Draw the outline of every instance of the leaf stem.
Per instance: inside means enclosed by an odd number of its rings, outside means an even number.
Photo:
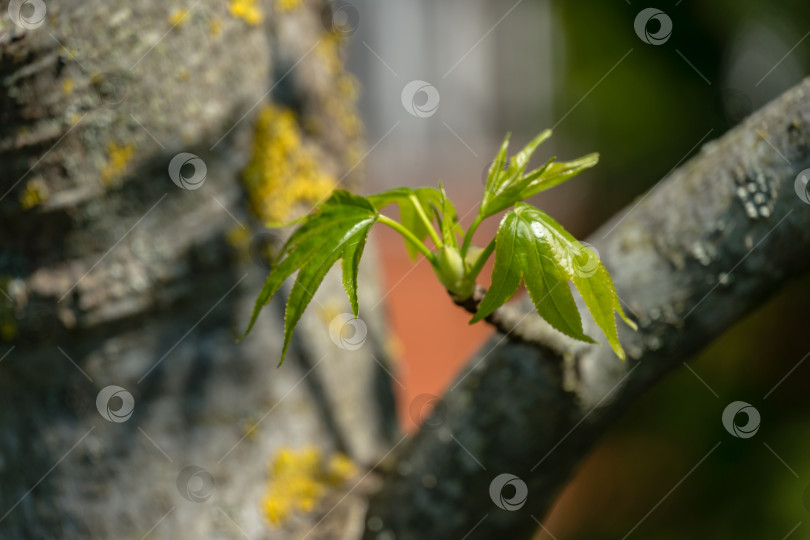
[[[378,222],[386,225],[398,232],[429,260],[432,264],[436,265],[436,255],[428,249],[426,245],[422,242],[405,227],[394,220],[384,215],[380,214],[378,218]]]
[[[413,204],[417,213],[427,228],[429,234],[437,248],[441,248],[443,244],[440,238],[436,232],[431,221],[427,216],[418,198],[414,194],[410,194],[409,198]]]
[[[468,229],[465,235],[462,246],[461,250],[461,254],[462,258],[465,258],[473,237],[474,232],[483,220],[480,213],[479,213],[474,220]]]
[[[474,281],[483,268],[484,265],[494,250],[495,248],[495,240],[494,238],[481,253],[467,275],[467,278]]]

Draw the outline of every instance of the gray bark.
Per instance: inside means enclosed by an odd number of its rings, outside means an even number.
[[[698,155],[667,177],[635,206],[616,216],[588,239],[597,249],[613,277],[618,293],[641,326],[637,333],[622,327],[619,334],[630,358],[622,363],[608,347],[575,343],[558,335],[538,346],[497,335],[469,363],[416,437],[398,454],[369,510],[365,538],[429,539],[452,538],[530,538],[570,476],[601,435],[640,394],[757,307],[789,278],[807,271],[810,260],[810,209],[793,187],[798,173],[810,166],[810,80],[806,80],[720,138],[704,146]],[[498,508],[489,497],[490,482],[501,473],[513,473],[529,487],[525,505],[515,512]],[[540,336],[554,332],[530,314],[518,333],[525,338],[529,319]],[[597,328],[585,318],[591,336],[599,335]],[[726,436],[718,419],[718,438]],[[521,308],[525,314],[532,308],[524,303]],[[514,313],[499,319],[515,320]]]
[[[0,322],[0,538],[197,538],[290,537],[321,525],[309,538],[329,537],[330,523],[359,513],[354,495],[322,522],[336,500],[330,493],[312,514],[297,517],[283,529],[269,529],[258,508],[267,480],[266,463],[280,447],[315,444],[327,453],[345,451],[358,465],[371,464],[392,443],[393,399],[382,367],[384,327],[380,317],[367,321],[370,336],[361,350],[345,351],[333,344],[315,302],[303,319],[284,369],[277,369],[284,315],[281,298],[268,305],[251,337],[236,345],[267,271],[226,241],[227,230],[255,226],[238,176],[250,153],[254,114],[277,82],[271,97],[321,122],[322,130],[308,140],[341,177],[340,157],[353,141],[332,124],[324,109],[335,85],[321,56],[305,54],[324,34],[319,3],[309,3],[282,18],[273,16],[272,1],[261,4],[266,22],[254,27],[228,13],[227,2],[205,1],[193,5],[183,22],[172,29],[171,12],[189,6],[179,2],[112,3],[101,0],[47,2],[47,18],[39,28],[24,30],[11,22],[4,2],[0,15]],[[169,179],[167,164],[181,150],[199,155],[207,165],[206,183],[198,190],[181,190]],[[134,414],[123,423],[107,421],[97,409],[97,394],[108,385],[121,386],[134,396]],[[187,465],[202,467],[214,479],[215,489],[202,486],[203,502],[190,502],[180,473]],[[316,300],[348,306],[339,279],[331,274]],[[110,171],[110,143],[135,149],[125,167]],[[364,303],[379,298],[373,267],[361,268]],[[30,186],[44,196],[41,204],[27,210],[20,204]]]

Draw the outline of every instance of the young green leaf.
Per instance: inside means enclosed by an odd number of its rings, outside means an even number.
[[[506,292],[514,289],[515,276],[504,272],[504,267],[509,269],[517,262],[531,298],[540,315],[555,328],[575,339],[591,342],[590,338],[583,333],[579,314],[567,283],[571,281],[580,293],[593,318],[618,356],[624,358],[624,352],[619,342],[614,313],[615,310],[629,326],[635,328],[622,309],[610,277],[595,253],[580,243],[547,214],[528,204],[519,203],[503,219],[496,237],[496,256],[492,279],[494,285],[490,288],[473,320],[481,320],[509,298],[498,284],[504,281]]]
[[[284,247],[279,257],[280,261],[271,271],[255,305],[246,335],[250,332],[262,308],[279,289],[284,281],[296,270],[300,269],[287,301],[285,316],[284,344],[280,364],[284,359],[294,328],[328,271],[342,257],[343,281],[353,312],[357,316],[357,269],[368,232],[380,215],[370,202],[363,198],[337,189],[300,228],[295,231]]]
[[[284,358],[295,327],[330,268],[341,258],[343,285],[355,317],[359,310],[357,294],[358,269],[370,228],[378,221],[402,235],[412,257],[421,254],[429,260],[439,280],[457,301],[467,300],[473,294],[476,278],[493,252],[495,256],[491,287],[483,299],[471,322],[486,318],[514,295],[523,281],[539,314],[555,328],[573,338],[589,342],[594,341],[585,334],[569,282],[573,283],[616,354],[623,358],[624,353],[619,342],[614,312],[618,312],[627,324],[636,328],[623,311],[611,279],[595,253],[581,244],[545,213],[520,201],[563,182],[596,163],[599,156],[593,154],[568,162],[555,162],[553,158],[540,167],[527,173],[526,168],[537,147],[551,135],[548,130],[537,136],[507,162],[508,134],[489,170],[486,187],[478,213],[466,233],[461,228],[456,211],[443,188],[397,188],[364,198],[338,190],[310,214],[293,223],[301,223],[281,249],[258,297],[245,335],[250,332],[262,308],[278,291],[286,279],[298,272],[287,301],[285,316],[284,341],[280,365]],[[495,238],[483,248],[472,245],[474,233],[484,219],[511,206],[515,207],[504,216]],[[398,204],[400,211],[400,223],[379,212],[389,204]],[[432,251],[423,241],[429,236],[436,248]]]
[[[408,187],[398,187],[375,194],[367,195],[365,198],[379,211],[391,204],[400,202],[403,200],[407,200],[414,190]]]
[[[458,248],[458,239],[457,234],[462,232],[458,219],[455,207],[449,199],[443,186],[439,182],[440,202],[440,206],[432,205],[437,220],[440,224],[443,243],[454,248]]]
[[[313,236],[317,236],[330,227],[330,219],[352,209],[368,209],[369,203],[363,198],[342,190],[335,190],[328,199],[306,216],[289,224],[304,222],[291,236],[280,250],[274,264],[278,262],[283,256],[289,254],[299,245]],[[324,217],[329,219],[320,219]]]
[[[436,188],[423,187],[414,189],[405,187],[400,187],[380,193],[368,196],[367,199],[378,211],[392,203],[396,203],[400,211],[400,222],[406,228],[421,242],[429,235],[435,234],[431,225],[425,222],[432,205],[441,205],[442,195]],[[420,253],[410,242],[406,241],[405,245],[410,258],[415,259]]]
[[[582,296],[600,328],[604,331],[610,341],[611,336],[605,329],[600,321],[604,322],[606,326],[616,328],[613,313],[614,309],[626,324],[633,329],[638,330],[635,322],[628,318],[622,307],[610,275],[604,267],[596,253],[578,241],[556,221],[545,213],[527,204],[521,204],[520,207],[526,207],[524,211],[530,214],[544,224],[549,232],[554,235],[556,242],[560,249],[560,258],[565,261],[566,273]],[[594,311],[600,311],[605,315],[598,318]],[[618,345],[618,339],[614,330],[615,344]],[[589,302],[585,296],[590,296],[593,300]]]
[[[532,218],[516,210],[507,213],[500,224],[496,237],[495,260],[492,277],[492,284],[472,322],[484,318],[513,296],[522,278],[525,283],[531,299],[539,314],[558,330],[575,339],[592,342],[583,332],[580,316],[567,282],[567,277],[555,259],[555,251],[547,236],[538,235]]]
[[[594,166],[598,163],[599,153],[592,153],[575,160],[567,162],[561,162],[553,161],[527,175],[521,184],[519,196],[520,200],[524,200],[536,194],[563,183],[586,169]]]
[[[570,162],[555,162],[553,157],[542,166],[528,173],[524,173],[528,163],[538,146],[551,136],[551,130],[546,130],[533,139],[519,153],[512,157],[510,164],[506,170],[502,170],[508,143],[508,136],[502,145],[497,158],[490,170],[487,184],[478,215],[483,218],[490,216],[542,191],[560,184],[586,169],[595,165],[598,160],[598,154],[591,154]],[[495,167],[500,164],[500,169]]]
[[[359,265],[365,245],[367,236],[358,236],[354,242],[346,246],[342,256],[342,280],[345,291],[349,300],[352,311],[356,318],[359,312],[359,305],[357,295],[357,284]]]
[[[592,167],[599,162],[599,154],[593,153],[571,161],[553,161],[548,163],[544,166],[537,170],[542,172],[535,177],[533,172],[526,175],[526,180],[521,184],[519,197],[523,200],[555,186],[557,186],[579,174],[583,171]]]
[[[532,156],[538,147],[550,137],[552,133],[550,129],[546,129],[529,142],[521,151],[512,158],[504,176],[511,181],[521,178]]]
[[[300,318],[329,270],[338,259],[343,256],[345,251],[353,249],[360,242],[364,242],[372,225],[376,220],[376,216],[367,216],[357,221],[348,231],[337,227],[339,233],[332,234],[330,239],[322,244],[321,248],[299,272],[288,299],[285,314],[284,344],[279,365],[283,361],[292,337],[292,333]],[[356,304],[356,287],[348,293],[353,302],[353,310]],[[353,282],[344,275],[343,284],[356,285],[356,278]]]
[[[516,292],[522,280],[525,261],[521,254],[517,238],[518,232],[514,222],[515,218],[514,213],[506,213],[496,234],[495,243],[496,258],[494,262],[491,285],[481,303],[470,324],[483,320],[512,297]]]
[[[496,189],[498,183],[500,182],[501,176],[504,172],[504,168],[506,164],[506,154],[508,147],[510,136],[508,132],[501,145],[495,159],[491,164],[488,173],[484,197],[485,199],[488,193],[493,193]]]
[[[504,171],[505,156],[508,145],[508,136],[504,141],[494,163],[490,169],[490,172],[479,212],[482,217],[490,216],[510,206],[521,199],[516,198],[519,191],[519,186],[525,170],[531,157],[539,145],[552,135],[550,130],[545,130],[528,143],[522,150],[512,157],[508,167]]]
[[[521,235],[522,247],[526,251],[528,261],[527,268],[534,269],[526,271],[524,279],[528,293],[539,314],[555,328],[576,339],[587,342],[594,341],[583,332],[581,319],[565,274],[553,258],[553,249],[547,239],[537,233],[527,221],[523,221],[526,235]]]

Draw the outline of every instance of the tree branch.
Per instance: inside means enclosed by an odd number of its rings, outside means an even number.
[[[371,504],[366,521],[393,533],[398,540],[417,538],[529,538],[576,467],[611,423],[644,391],[775,293],[786,280],[810,268],[810,207],[798,197],[794,185],[798,173],[810,165],[810,80],[804,81],[716,141],[706,144],[698,155],[679,168],[636,205],[607,223],[588,240],[597,247],[623,301],[638,318],[640,331],[619,330],[630,359],[623,363],[607,347],[569,342],[565,356],[546,348],[495,338],[470,363],[443,397],[443,402],[404,451]],[[528,485],[525,505],[517,511],[501,510],[489,497],[490,482],[499,474],[512,473]],[[499,313],[494,323],[509,332],[514,316]],[[593,322],[585,318],[586,331],[595,329]],[[370,530],[365,538],[377,537]]]
[[[512,304],[506,304],[501,306],[488,316],[484,320],[501,333],[508,337],[509,341],[528,343],[542,349],[547,349],[552,353],[562,356],[571,348],[572,341],[565,338],[562,334],[555,330],[543,319],[532,311],[527,311]],[[456,305],[461,307],[471,314],[476,313],[487,291],[484,287],[476,284],[472,295],[466,299],[460,300],[450,295]]]

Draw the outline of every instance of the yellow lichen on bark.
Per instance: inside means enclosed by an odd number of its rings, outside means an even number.
[[[132,144],[119,144],[115,142],[109,142],[106,147],[108,159],[107,163],[101,172],[101,180],[104,185],[112,185],[117,179],[123,175],[135,152],[135,146]]]
[[[301,6],[303,0],[276,0],[275,6],[278,11],[282,13],[289,12],[294,10]]]
[[[244,172],[243,179],[246,186],[254,213],[265,222],[281,222],[291,218],[294,211],[300,204],[305,212],[329,195],[337,183],[336,179],[321,167],[315,151],[304,144],[301,131],[293,112],[271,104],[264,107],[258,117],[255,132],[252,158]]]
[[[264,19],[264,16],[258,1],[256,0],[231,0],[228,7],[229,13],[233,16],[241,19],[251,26],[255,26],[262,23]]]
[[[39,205],[46,201],[49,195],[49,192],[44,182],[40,179],[32,179],[27,183],[25,188],[20,195],[20,202],[23,209],[29,209]]]
[[[183,25],[188,20],[187,16],[190,10],[186,9],[176,9],[169,14],[168,22],[174,27]]]
[[[315,447],[307,447],[300,450],[281,448],[270,461],[268,465],[269,478],[266,492],[261,504],[263,515],[272,525],[280,525],[292,514],[296,512],[306,513],[314,510],[318,502],[328,489],[339,487],[356,473],[356,467],[346,455],[338,453],[326,459],[321,450]]]

